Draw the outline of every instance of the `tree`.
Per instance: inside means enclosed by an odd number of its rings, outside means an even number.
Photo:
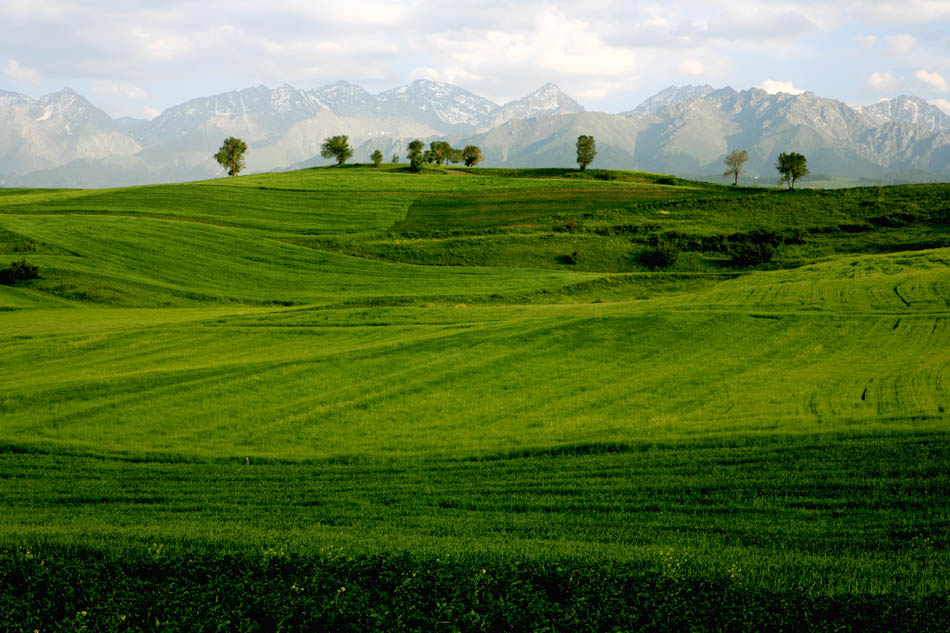
[[[396,153],[394,153],[391,160],[392,164],[398,164],[399,160],[399,155]]]
[[[383,159],[383,153],[377,148],[371,155],[371,159],[374,165],[377,169],[381,164]]]
[[[577,141],[577,161],[581,171],[585,170],[587,165],[592,163],[596,154],[595,140],[593,136],[580,135]]]
[[[220,149],[214,157],[221,166],[226,169],[229,176],[236,176],[245,166],[243,155],[247,152],[247,144],[241,140],[235,137],[228,137],[223,143]]]
[[[482,152],[478,146],[468,145],[462,150],[462,155],[465,165],[469,167],[477,166],[483,159]]]
[[[430,143],[430,147],[432,162],[440,165],[451,158],[453,150],[450,144],[444,141],[435,141]]]
[[[408,143],[408,151],[407,158],[410,163],[410,169],[412,172],[416,172],[420,171],[423,161],[423,149],[424,145],[422,141],[417,139]]]
[[[459,163],[463,161],[463,157],[462,150],[460,149],[453,148],[449,154],[448,160],[452,163],[455,164]]]
[[[723,176],[734,175],[734,181],[733,185],[737,186],[738,179],[743,169],[743,165],[748,159],[748,153],[744,150],[733,150],[725,157],[724,162],[727,168],[723,175]]]
[[[775,166],[781,177],[778,184],[787,183],[789,190],[794,189],[794,185],[797,180],[809,174],[807,167],[807,160],[802,154],[793,152],[791,153],[783,153],[779,155]]]
[[[332,158],[336,159],[338,165],[342,165],[349,158],[353,157],[353,151],[348,142],[348,136],[344,135],[339,135],[326,138],[324,142],[321,146],[321,156],[328,159]]]

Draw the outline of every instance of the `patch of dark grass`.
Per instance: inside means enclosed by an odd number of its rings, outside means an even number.
[[[878,631],[891,633],[947,630],[950,625],[950,601],[940,596],[870,595],[813,596],[803,587],[777,592],[750,589],[726,573],[716,578],[696,578],[677,563],[664,572],[637,566],[574,560],[524,561],[507,557],[471,555],[447,558],[401,554],[351,556],[333,549],[316,556],[290,556],[277,546],[257,553],[225,554],[209,550],[168,547],[157,543],[114,553],[74,547],[37,546],[0,550],[0,627],[7,631],[213,631],[230,630],[253,631],[527,631]]]

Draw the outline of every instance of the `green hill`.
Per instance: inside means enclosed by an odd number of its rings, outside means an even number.
[[[737,189],[636,172],[438,168],[423,173],[355,166],[116,190],[0,190],[0,268],[23,258],[39,267],[40,278],[0,288],[0,594],[27,598],[0,603],[0,629],[78,630],[78,612],[94,612],[93,630],[111,630],[108,619],[135,613],[137,630],[161,630],[151,619],[198,631],[232,617],[257,622],[255,630],[308,630],[290,616],[279,626],[239,609],[296,613],[270,582],[308,583],[306,595],[286,594],[364,631],[397,625],[353,621],[394,588],[378,579],[394,573],[414,597],[462,586],[442,615],[492,614],[515,628],[512,604],[551,604],[550,622],[595,622],[658,627],[707,613],[709,631],[744,612],[749,628],[767,629],[773,615],[788,626],[815,617],[852,625],[870,613],[880,630],[925,629],[950,618],[950,473],[950,184],[793,191]],[[237,570],[255,575],[237,612],[207,610],[208,626],[168,604],[162,615],[132,604],[142,590],[221,591]],[[437,605],[388,604],[407,630],[440,630]],[[127,594],[92,579],[58,608],[40,597],[100,571],[129,578]],[[573,598],[540,592],[548,584],[616,606],[582,616]],[[169,580],[188,559],[209,569],[203,581]],[[324,586],[330,576],[352,584],[346,602]],[[497,578],[491,589],[464,575],[484,568]],[[136,574],[136,565],[154,565],[166,584]],[[630,582],[659,602],[629,601]],[[654,254],[669,248],[675,261],[658,263]]]

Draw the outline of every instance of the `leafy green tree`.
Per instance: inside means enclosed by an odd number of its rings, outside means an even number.
[[[794,152],[790,153],[783,153],[779,155],[775,166],[780,175],[779,185],[787,183],[789,190],[794,189],[794,185],[797,180],[809,174],[806,157],[799,153]]]
[[[738,179],[743,169],[743,165],[749,158],[748,153],[744,150],[733,150],[725,157],[724,162],[727,168],[723,175],[725,176],[734,175],[734,181],[733,185],[737,186]]]
[[[577,141],[577,162],[580,167],[580,171],[584,171],[587,165],[591,164],[596,156],[596,149],[594,137],[592,136],[580,135]]]
[[[383,159],[383,153],[377,148],[371,155],[371,159],[374,165],[377,169],[381,164]]]
[[[423,161],[423,149],[424,145],[422,141],[417,139],[412,141],[408,145],[408,151],[407,158],[410,163],[410,169],[412,172],[416,172],[420,171]]]
[[[463,157],[462,150],[453,148],[449,154],[448,159],[451,163],[455,164],[459,163],[463,161]]]
[[[430,148],[432,161],[430,161],[440,165],[450,159],[453,149],[450,144],[444,141],[435,141],[430,144]]]
[[[462,150],[462,157],[466,166],[471,167],[475,166],[483,160],[482,152],[478,146],[468,145]]]
[[[391,162],[393,164],[398,164],[399,160],[399,155],[395,153],[394,153],[392,157]]]
[[[321,147],[321,156],[329,159],[331,158],[336,160],[338,165],[344,164],[347,159],[353,157],[353,151],[348,142],[348,136],[344,135],[336,135],[338,136],[327,137]]]
[[[221,166],[226,169],[229,176],[235,176],[245,167],[244,156],[248,148],[246,143],[235,137],[228,137],[224,141],[220,149],[214,157]]]
[[[426,164],[431,164],[435,162],[435,158],[434,153],[430,150],[432,149],[428,149],[423,152],[423,162]]]

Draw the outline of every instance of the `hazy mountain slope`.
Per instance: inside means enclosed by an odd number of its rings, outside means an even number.
[[[647,99],[634,109],[620,114],[627,116],[634,114],[652,114],[664,108],[678,104],[699,97],[704,97],[715,90],[711,85],[692,86],[688,85],[683,87],[671,86]]]
[[[270,171],[330,162],[319,156],[319,147],[328,135],[347,134],[355,150],[354,160],[366,162],[374,149],[380,149],[388,162],[394,153],[404,160],[409,140],[446,140],[458,147],[471,143],[481,145],[487,166],[573,166],[577,135],[594,135],[599,150],[593,167],[632,168],[691,176],[714,176],[723,170],[722,159],[731,148],[748,151],[747,175],[775,179],[774,163],[779,152],[796,151],[806,155],[811,172],[830,176],[925,180],[950,178],[950,117],[918,98],[903,96],[871,106],[854,107],[807,92],[799,95],[703,86],[668,87],[623,115],[589,113],[552,83],[502,106],[453,85],[419,79],[411,84],[373,95],[356,85],[343,81],[307,91],[284,85],[274,89],[261,86],[195,99],[168,109],[152,121],[114,120],[69,89],[36,100],[0,90],[0,175],[0,185],[105,186],[199,179],[223,173],[211,157],[225,136],[237,136],[248,142],[247,171]]]
[[[492,122],[492,128],[511,120],[531,118],[537,116],[544,116],[579,113],[584,111],[583,107],[552,83],[548,83],[524,98],[509,102],[495,112]]]
[[[895,122],[908,124],[934,131],[950,131],[950,116],[938,108],[918,97],[901,95],[896,98],[879,102],[869,106],[860,106],[854,109],[876,118],[882,122]]]
[[[142,148],[138,143],[123,132],[109,116],[67,87],[59,92],[47,95],[35,101],[15,93],[0,92],[0,173],[20,174],[61,165],[80,158],[96,159],[114,155],[129,155]]]

